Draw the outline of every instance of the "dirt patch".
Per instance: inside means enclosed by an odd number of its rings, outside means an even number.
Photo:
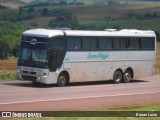
[[[157,45],[157,49],[156,62],[156,68],[159,69],[160,69],[160,41]]]
[[[17,60],[0,60],[0,70],[16,70],[17,62]]]
[[[24,4],[23,3],[15,2],[0,2],[0,5],[4,6],[8,8],[17,9],[20,7],[24,6]]]

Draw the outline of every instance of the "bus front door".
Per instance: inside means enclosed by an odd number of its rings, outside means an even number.
[[[57,51],[55,50],[53,50],[49,52],[49,57],[48,66],[51,72],[52,71],[56,71],[57,67]]]

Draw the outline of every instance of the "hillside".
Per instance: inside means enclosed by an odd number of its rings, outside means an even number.
[[[160,41],[160,2],[137,2],[135,1],[124,3],[125,0],[122,0],[121,3],[113,2],[113,1],[108,4],[102,4],[109,0],[48,0],[37,0],[34,3],[33,0],[1,0],[0,3],[0,59],[4,59],[10,56],[17,56],[17,49],[19,45],[21,37],[22,32],[28,29],[39,28],[47,28],[51,29],[60,28],[67,28],[85,30],[103,30],[108,28],[125,29],[135,29],[152,30],[156,31],[157,35],[159,34],[157,37]],[[58,1],[62,1],[59,5]],[[15,9],[9,9],[13,7]]]
[[[34,2],[32,3],[37,3],[44,2],[42,3],[48,2],[52,3],[65,2],[68,4],[75,4],[79,3],[88,4],[105,4],[109,2],[136,2],[134,1],[139,2],[139,1],[142,2],[151,2],[155,1],[156,2],[160,2],[160,0],[26,0],[28,1],[24,0],[21,0],[21,1],[29,3]]]
[[[16,9],[20,7],[27,6],[37,6],[35,7],[40,6],[60,6],[73,5],[77,6],[78,5],[111,5],[126,4],[140,2],[150,2],[154,1],[156,2],[160,2],[160,0],[1,0],[0,3],[0,5],[5,7],[10,8]]]
[[[0,5],[6,7],[7,8],[18,9],[18,8],[23,6],[26,5],[25,3],[20,0],[2,0],[1,2],[0,0]]]

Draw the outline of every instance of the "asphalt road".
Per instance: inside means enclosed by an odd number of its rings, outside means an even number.
[[[55,85],[43,86],[35,86],[30,82],[21,81],[3,82],[0,83],[0,111],[60,111],[83,110],[88,110],[102,108],[120,106],[138,104],[149,104],[160,103],[160,76],[156,75],[155,76],[145,77],[138,80],[134,80],[130,83],[113,84],[112,82],[108,81],[103,82],[81,83],[72,84],[66,87],[56,87]]]

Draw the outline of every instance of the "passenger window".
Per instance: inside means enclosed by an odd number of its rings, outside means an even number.
[[[130,38],[128,42],[128,49],[141,49],[141,42],[139,38]]]
[[[114,38],[113,45],[115,50],[116,49],[126,49],[127,47],[127,38],[122,38],[124,37],[120,38]]]
[[[112,49],[112,38],[108,38],[102,37],[104,38],[99,38],[99,49],[103,50],[108,49]]]
[[[90,50],[94,50],[97,49],[97,38],[91,37],[83,37],[82,42],[83,49],[88,50],[86,49]]]
[[[76,50],[81,49],[81,37],[68,37],[67,42],[67,49],[71,49],[69,50],[74,49],[78,49]]]
[[[143,49],[154,49],[154,38],[141,38],[142,46]]]

